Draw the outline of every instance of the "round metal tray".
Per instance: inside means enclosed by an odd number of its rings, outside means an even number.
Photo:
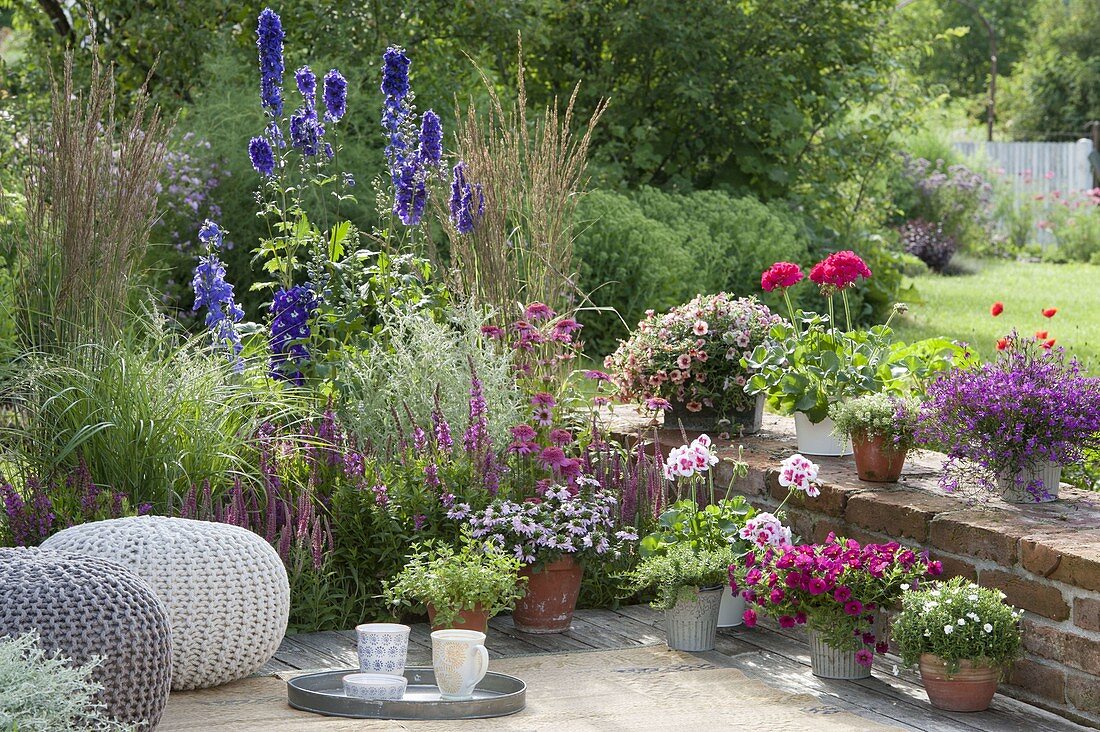
[[[374,701],[350,697],[344,695],[342,678],[347,674],[358,673],[358,669],[323,672],[299,676],[288,681],[288,703],[295,709],[331,716],[404,720],[476,719],[510,715],[524,709],[526,686],[520,679],[504,674],[489,672],[476,688],[472,699],[459,701],[441,700],[435,681],[434,670],[430,667],[407,667],[404,672],[409,684],[402,700]]]

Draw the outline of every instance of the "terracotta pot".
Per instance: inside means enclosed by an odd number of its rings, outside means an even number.
[[[437,625],[435,621],[436,615],[436,608],[428,603],[427,610],[432,631],[448,629],[464,629],[487,633],[488,627],[489,613],[479,605],[475,605],[472,609],[463,610],[459,611],[459,617],[452,623],[448,625]]]
[[[938,656],[926,653],[921,655],[919,665],[922,680],[930,701],[934,707],[948,711],[963,712],[974,712],[987,710],[996,691],[1001,673],[1001,668],[993,666],[977,665],[968,660],[961,660],[958,672],[949,675],[946,663]]]
[[[854,433],[852,437],[853,451],[859,479],[863,481],[890,483],[897,482],[901,475],[907,455],[907,449],[898,449],[890,439],[880,435],[869,437],[864,433]]]
[[[529,566],[522,569],[519,574],[528,578],[526,594],[516,605],[513,615],[514,625],[518,631],[536,634],[560,633],[569,630],[579,593],[583,569],[572,556],[565,556],[534,572]]]

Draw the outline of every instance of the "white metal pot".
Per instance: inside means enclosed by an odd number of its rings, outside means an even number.
[[[1046,462],[1036,465],[1031,465],[1015,473],[1006,472],[998,475],[996,480],[997,488],[1006,502],[1023,504],[1058,500],[1058,495],[1062,466],[1052,462]],[[1037,501],[1035,496],[1026,489],[1035,480],[1041,481],[1043,488],[1047,494]]]
[[[852,454],[851,440],[840,441],[833,435],[834,421],[828,417],[817,423],[812,422],[804,412],[796,412],[794,415],[798,447],[798,451],[804,455],[817,456],[844,456]]]
[[[679,600],[674,607],[665,611],[666,634],[668,647],[673,650],[696,651],[706,651],[715,649],[718,616],[722,594],[720,586],[710,589],[696,590],[695,594]]]
[[[726,628],[739,626],[743,624],[743,615],[746,607],[745,602],[740,592],[734,593],[728,583],[724,589],[721,600],[717,627],[722,628]]]

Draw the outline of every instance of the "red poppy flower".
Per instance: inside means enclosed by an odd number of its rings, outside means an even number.
[[[997,350],[1002,351],[1008,348],[1009,342],[1008,338],[1001,338],[996,342],[996,346]]]
[[[1052,348],[1056,343],[1056,339],[1050,339],[1045,341],[1041,344],[1043,348],[1048,350]]]
[[[1037,331],[1035,334],[1035,338],[1038,340],[1044,340],[1048,338],[1048,331]]]
[[[1049,308],[1042,311],[1043,316],[1047,318],[1052,318],[1058,312],[1057,308]]]
[[[790,262],[777,262],[762,274],[761,285],[763,290],[770,292],[777,288],[787,288],[793,286],[803,279],[804,275],[798,265]]]
[[[1004,310],[1004,306],[1002,302],[998,301],[991,306],[990,310],[991,316],[995,317],[999,316]]]

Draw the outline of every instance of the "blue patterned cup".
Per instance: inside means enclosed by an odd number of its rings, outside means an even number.
[[[371,623],[357,626],[359,668],[363,672],[402,675],[406,664],[410,627],[405,625],[388,623]]]

